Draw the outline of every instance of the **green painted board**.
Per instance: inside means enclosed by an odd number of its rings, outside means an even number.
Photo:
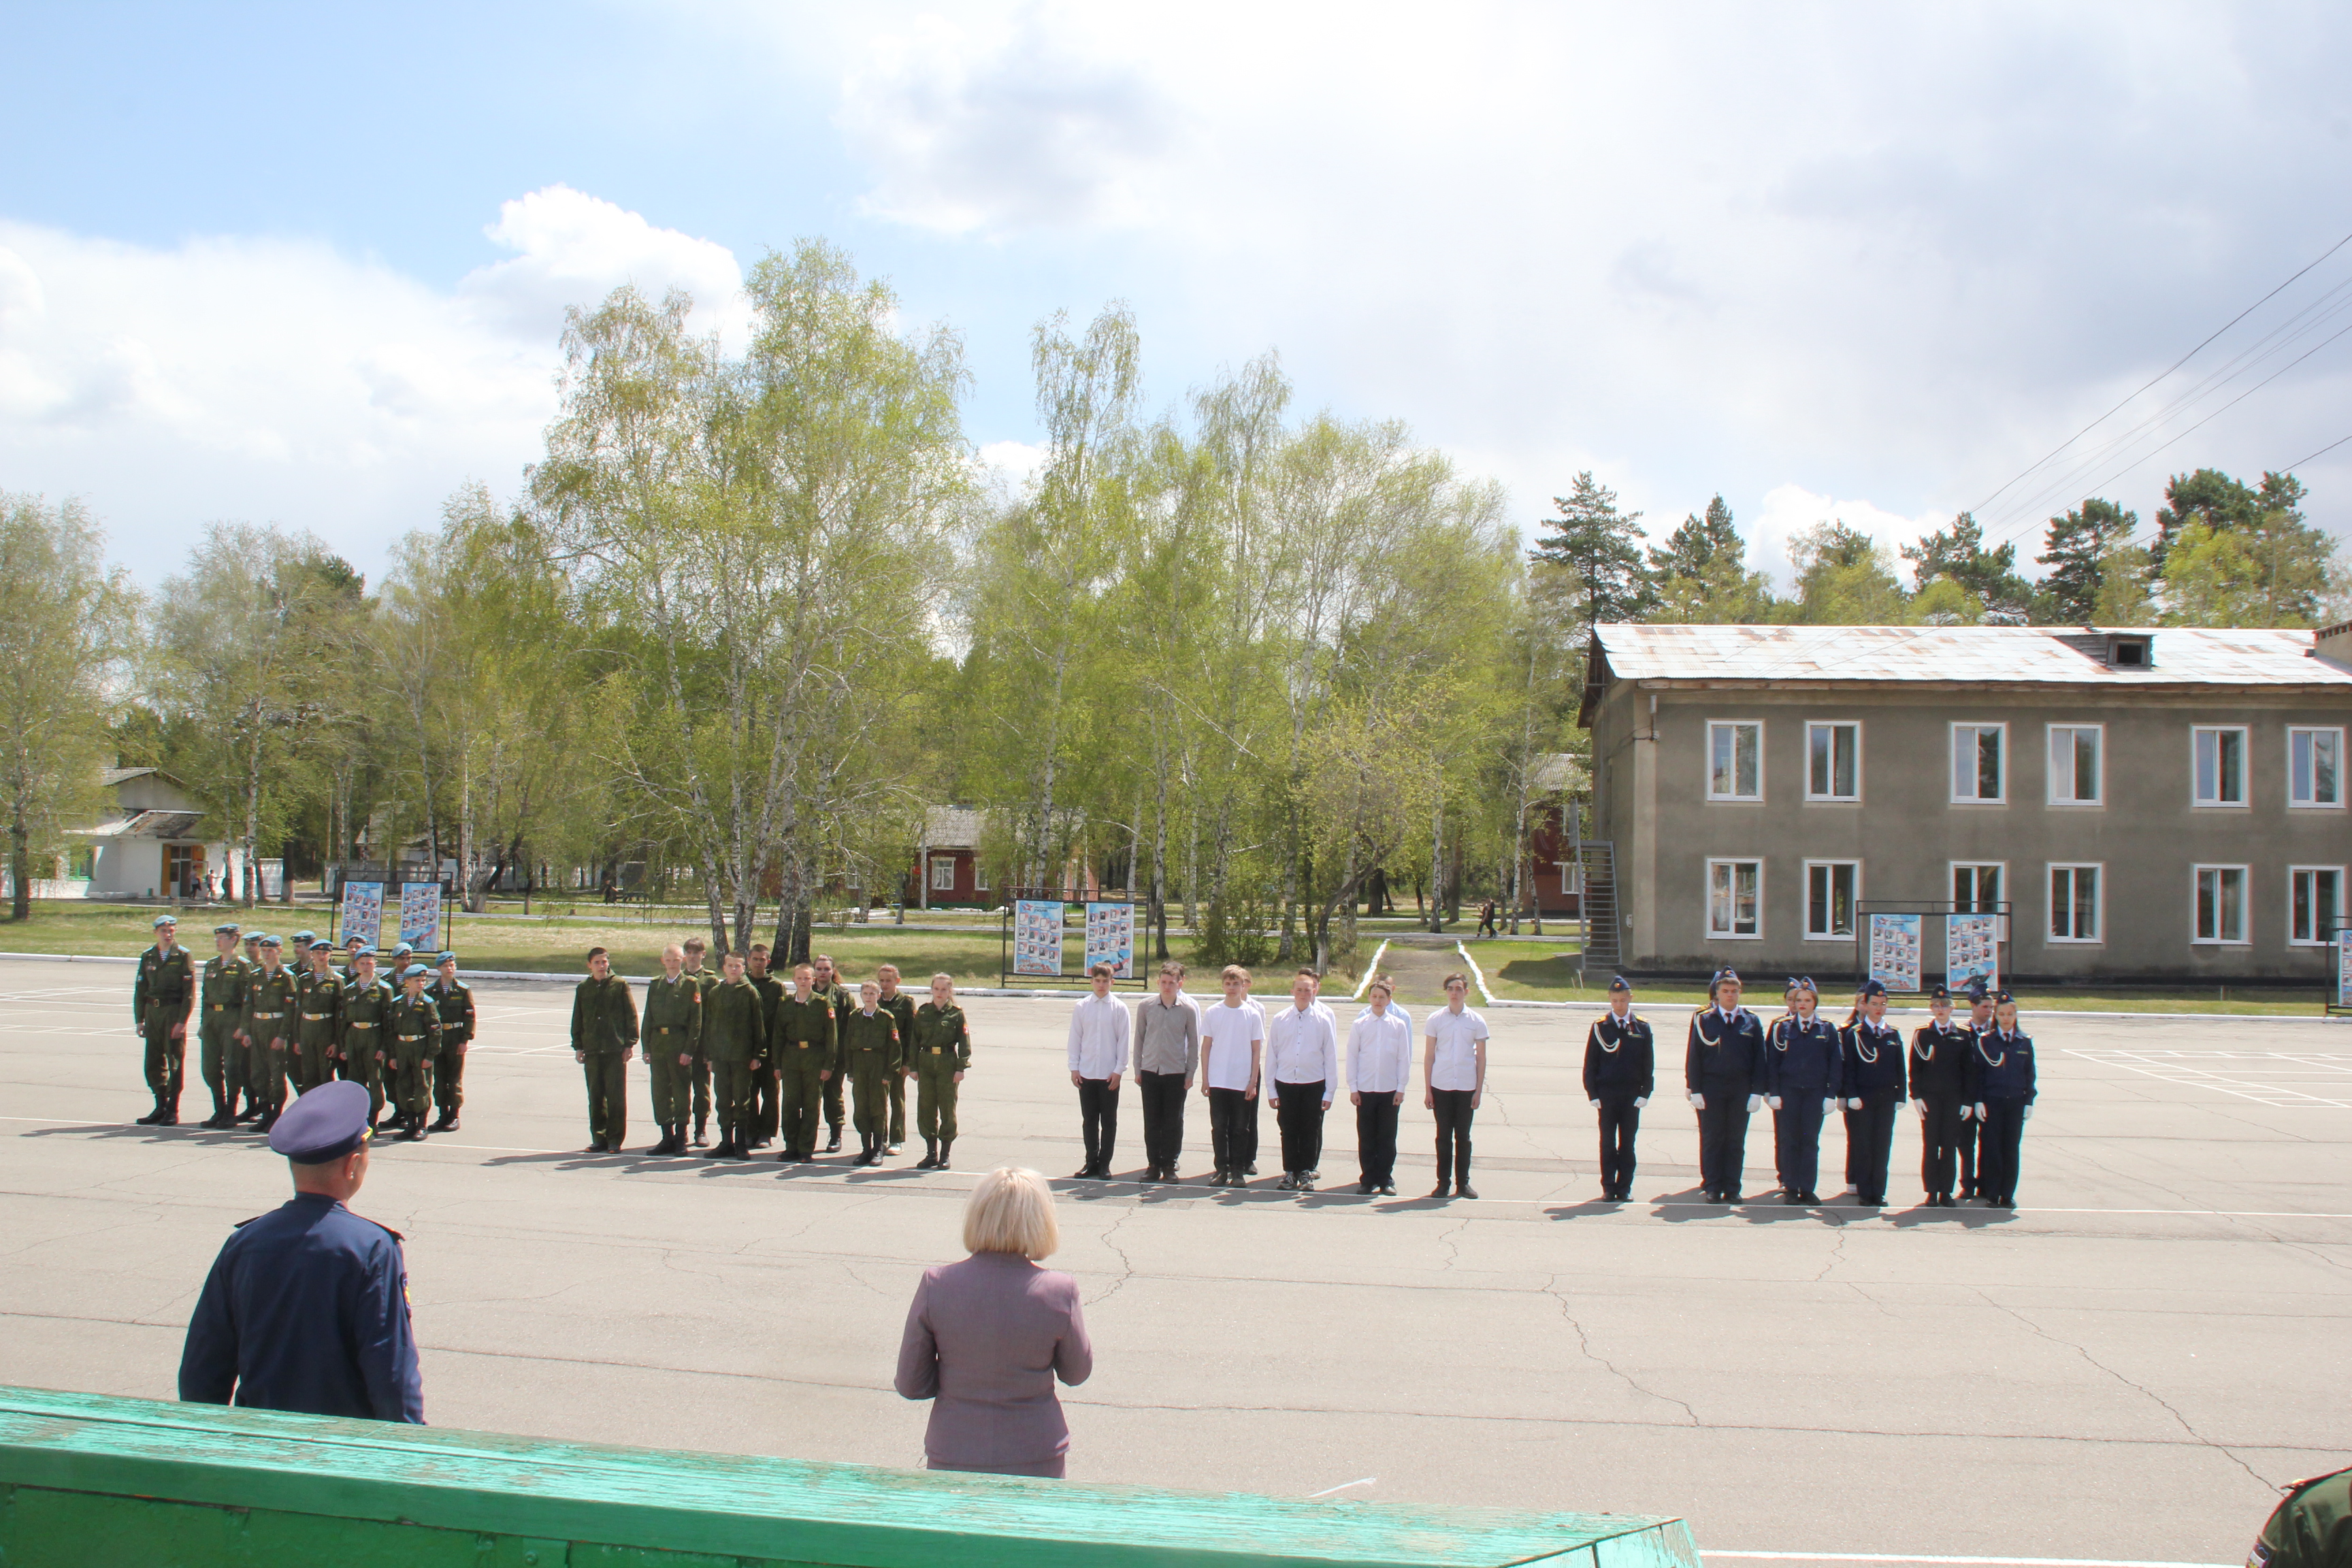
[[[453,1430],[0,1386],[0,1568],[61,1563],[467,1563],[477,1568],[682,1568],[703,1564],[824,1565],[827,1568],[1241,1568],[1253,1564],[1328,1564],[1335,1568],[1480,1568],[1544,1560],[1567,1568],[1699,1568],[1689,1531],[1679,1520],[1297,1500],[1244,1494],[1192,1493],[545,1441]]]

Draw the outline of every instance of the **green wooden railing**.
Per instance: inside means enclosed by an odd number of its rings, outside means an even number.
[[[0,1387],[0,1568],[140,1564],[143,1568],[775,1568],[855,1564],[869,1568],[1237,1568],[1264,1564],[1480,1568],[1539,1561],[1570,1568],[1698,1568],[1696,1549],[1681,1521],[1624,1516],[1524,1513],[1174,1492],[740,1457],[544,1442],[499,1435]]]

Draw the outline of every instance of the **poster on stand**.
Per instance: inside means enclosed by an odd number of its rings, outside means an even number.
[[[1947,917],[1947,985],[1955,994],[1980,979],[1987,992],[1999,989],[1998,949],[2000,917],[1993,913],[1956,913]]]
[[[442,887],[439,883],[402,884],[400,902],[400,940],[412,945],[428,964],[442,949],[441,928]]]
[[[1869,918],[1870,923],[1867,973],[1892,993],[1915,993],[1922,988],[1922,917],[1917,913],[1905,914],[1873,913]]]
[[[1013,973],[1019,975],[1058,976],[1063,973],[1063,939],[1064,904],[1061,900],[1015,900],[1013,922]]]
[[[2338,969],[2336,985],[2336,1005],[2341,1008],[2352,1008],[2352,928],[2341,928],[2337,932]]]
[[[380,946],[384,885],[379,882],[345,881],[342,885],[342,900],[338,931],[340,943],[346,943],[353,936],[361,937],[369,949]]]
[[[1088,902],[1086,907],[1085,945],[1085,973],[1090,975],[1096,963],[1108,963],[1112,965],[1114,977],[1122,980],[1133,978],[1134,904],[1123,902]]]

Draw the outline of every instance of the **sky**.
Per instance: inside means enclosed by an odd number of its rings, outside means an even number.
[[[373,578],[392,543],[472,479],[513,496],[555,406],[562,311],[625,283],[691,291],[709,327],[739,321],[741,273],[767,251],[822,236],[896,288],[907,323],[954,326],[973,374],[965,428],[977,454],[1017,475],[1036,440],[1028,336],[1041,318],[1126,301],[1138,317],[1153,411],[1270,348],[1296,384],[1295,411],[1402,421],[1472,476],[1498,479],[1528,533],[1588,468],[1659,533],[1722,493],[1762,564],[1785,575],[1789,536],[1833,517],[1900,544],[1969,508],[2030,563],[2052,511],[2100,493],[2153,518],[2168,473],[2212,465],[2252,479],[2351,437],[2352,267],[2352,10],[2318,5],[1604,5],[720,4],[60,6],[0,0],[10,88],[0,99],[0,490],[83,499],[142,582],[170,574],[205,523],[236,519],[312,531]],[[2315,522],[2352,531],[2352,442],[2301,465]]]

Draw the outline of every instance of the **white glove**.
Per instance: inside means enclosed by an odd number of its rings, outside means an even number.
[[[1704,1110],[1705,1107],[1705,1099],[1702,1093],[1693,1092],[1688,1095],[1689,1103],[1696,1109]]]
[[[1911,1103],[1920,1120],[1925,1121],[1928,1114],[1928,1107],[1924,1099],[1915,1099]]]
[[[1783,1109],[1782,1096],[1773,1095],[1766,1098],[1766,1102],[1772,1110],[1777,1111]]]
[[[1633,1102],[1636,1109],[1642,1108],[1646,1106],[1647,1100],[1647,1097],[1636,1097]]]
[[[1591,1107],[1597,1109],[1601,1107],[1601,1101],[1598,1099],[1593,1099],[1590,1100]]]
[[[1984,1102],[1978,1102],[1974,1108],[1976,1116],[1980,1121],[1989,1119],[1988,1108]]]
[[[1833,1097],[1824,1097],[1822,1103],[1823,1116],[1827,1116],[1835,1107],[1837,1102]]]
[[[1753,1114],[1761,1109],[1764,1103],[1764,1097],[1751,1093],[1748,1098],[1747,1108],[1749,1113]]]
[[[1864,1106],[1864,1099],[1858,1096],[1850,1098],[1846,1102],[1847,1108],[1853,1110],[1862,1110]]]
[[[1958,1113],[1960,1120],[1967,1121],[1972,1117],[1974,1109],[1964,1103],[1958,1110]]]
[[[2021,1114],[2021,1121],[2030,1121],[2033,1111],[2033,1105],[2030,1102],[2023,1106]]]

